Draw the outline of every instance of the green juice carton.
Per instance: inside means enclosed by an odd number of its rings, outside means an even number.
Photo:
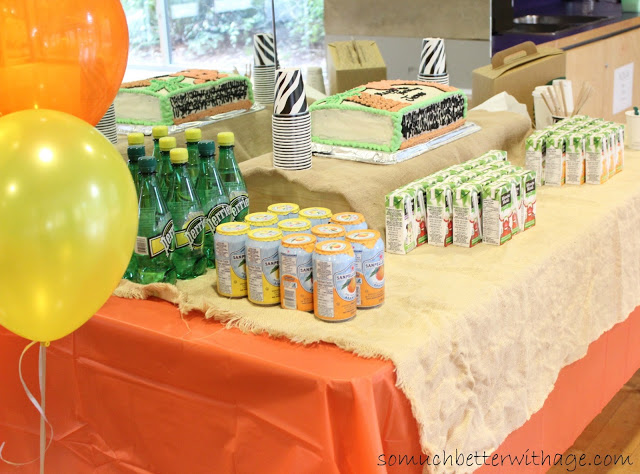
[[[513,174],[521,179],[521,189],[522,211],[520,222],[521,224],[521,230],[524,231],[531,229],[536,223],[536,204],[537,196],[535,172],[530,170],[523,170]]]
[[[482,214],[482,187],[479,183],[467,182],[456,188],[453,192],[453,245],[464,247],[472,247],[478,244],[482,239],[482,224],[481,220]]]
[[[618,152],[618,137],[617,128],[612,122],[607,122],[605,126],[602,128],[602,132],[608,134],[609,138],[608,142],[609,144],[609,170],[608,179],[612,178],[617,172]]]
[[[511,192],[511,201],[512,205],[511,224],[510,222],[512,236],[516,235],[523,230],[522,228],[522,224],[524,216],[524,208],[522,200],[521,178],[512,174],[504,176],[496,182],[505,182],[509,184]]]
[[[406,190],[398,189],[386,195],[385,200],[386,248],[387,252],[399,254],[407,254],[416,247],[418,229],[416,228],[414,215],[415,203],[415,195]]]
[[[545,184],[552,186],[561,186],[565,184],[566,180],[566,151],[567,135],[564,133],[550,134],[546,139],[546,156],[545,179]]]
[[[401,189],[410,193],[413,197],[413,215],[414,219],[417,224],[416,243],[416,247],[420,246],[427,243],[427,233],[426,224],[427,220],[425,203],[424,188],[420,181],[415,181],[401,188]]]
[[[585,146],[586,141],[584,132],[575,132],[567,134],[566,151],[566,185],[581,185],[585,183],[585,159],[586,155]]]
[[[622,171],[624,167],[624,137],[625,125],[612,123],[608,126],[615,132],[616,156],[616,174]]]
[[[544,176],[546,165],[546,139],[549,134],[549,131],[545,129],[533,133],[533,134],[526,138],[525,145],[525,168],[536,172],[537,186],[545,185]]]
[[[458,175],[467,181],[474,179],[483,173],[474,168],[466,171]]]
[[[490,162],[497,161],[507,161],[507,152],[503,150],[490,150],[480,157],[486,159]]]
[[[470,177],[464,175],[464,173],[459,173],[461,174],[453,175],[444,180],[445,183],[452,183],[456,186],[458,186],[470,180],[472,178],[468,178]]]
[[[492,245],[502,245],[509,241],[512,237],[511,226],[513,210],[511,185],[507,182],[503,181],[496,181],[496,182],[485,185],[482,191],[482,234],[483,242]]]
[[[451,245],[453,241],[453,193],[457,186],[455,183],[446,181],[432,186],[427,194],[427,224],[428,244],[433,246],[444,247]]]
[[[485,165],[489,161],[487,158],[480,156],[482,157],[475,158],[467,161],[467,164],[471,165],[474,168]]]
[[[587,131],[585,138],[585,151],[586,153],[585,162],[586,184],[602,184],[607,181],[609,172],[609,134],[593,131]]]

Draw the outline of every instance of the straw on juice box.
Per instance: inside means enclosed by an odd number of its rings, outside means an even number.
[[[602,184],[608,180],[608,162],[609,158],[608,141],[608,135],[604,133],[587,131],[585,137],[586,167],[586,184]]]
[[[399,189],[387,194],[385,198],[386,250],[391,253],[402,254],[407,254],[416,247],[418,230],[414,216],[414,196],[408,191]]]
[[[427,222],[428,244],[434,246],[445,247],[451,245],[453,240],[452,202],[453,198],[453,192],[456,187],[454,183],[445,181],[432,186],[427,194]]]
[[[585,137],[584,133],[578,132],[568,134],[566,145],[566,165],[567,169],[566,174],[566,184],[571,185],[581,185],[585,183]]]
[[[545,185],[556,186],[561,186],[565,184],[566,178],[566,147],[567,135],[563,133],[553,134],[546,138],[546,158],[545,181]]]
[[[546,164],[546,138],[549,132],[545,130],[542,130],[527,137],[525,143],[525,168],[536,172],[536,185],[539,186],[544,185],[544,175]]]
[[[467,182],[455,189],[453,203],[453,244],[457,246],[466,247],[472,247],[479,243],[482,239],[482,230],[481,215],[482,217],[481,202],[482,187],[479,183]]]
[[[513,211],[511,185],[507,182],[501,180],[496,182],[485,185],[482,192],[482,222],[483,242],[493,245],[503,245],[512,238],[511,227],[511,215]]]
[[[530,170],[523,170],[514,174],[514,175],[520,177],[521,181],[522,212],[520,222],[522,231],[527,230],[536,225],[536,204],[537,198],[536,179],[535,172]]]

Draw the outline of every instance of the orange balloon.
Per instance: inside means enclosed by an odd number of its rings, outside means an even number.
[[[128,30],[125,15],[119,0],[0,0],[0,115],[27,109],[52,109],[72,114],[94,125],[98,123],[114,99],[123,78],[128,56]]]

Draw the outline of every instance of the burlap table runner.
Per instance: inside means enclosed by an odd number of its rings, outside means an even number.
[[[312,169],[303,171],[288,171],[272,168],[272,153],[244,162],[240,166],[249,191],[251,212],[266,210],[267,206],[275,202],[294,202],[303,207],[319,206],[331,208],[334,212],[347,211],[360,212],[366,217],[369,227],[384,232],[384,196],[398,187],[446,167],[478,156],[489,149],[507,149],[510,161],[520,165],[524,163],[524,139],[529,131],[530,123],[526,118],[510,112],[470,111],[467,119],[481,126],[481,131],[402,163],[391,165],[378,165],[313,156]]]
[[[129,298],[158,297],[176,303],[184,314],[194,310],[247,332],[263,332],[304,344],[326,341],[364,357],[379,357],[392,360],[397,370],[397,385],[406,394],[418,424],[423,449],[429,453],[489,453],[542,406],[562,368],[584,356],[589,344],[618,322],[623,321],[640,302],[640,239],[636,238],[640,222],[640,152],[627,152],[627,169],[604,185],[539,189],[538,202],[538,225],[500,248],[483,244],[471,249],[423,246],[404,256],[386,254],[386,303],[380,308],[359,312],[353,321],[332,325],[315,319],[312,314],[251,305],[246,299],[234,300],[219,297],[214,290],[215,272],[174,286],[162,284],[143,286],[124,281],[114,294]],[[381,200],[381,193],[372,193],[368,200]]]

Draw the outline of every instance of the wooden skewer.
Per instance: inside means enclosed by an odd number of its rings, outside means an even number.
[[[552,102],[554,106],[553,115],[555,116],[559,116],[559,110],[558,103],[555,96],[555,93],[552,87],[550,87],[546,91],[551,99]]]
[[[564,85],[562,84],[560,84],[560,88],[562,101],[563,105],[563,112],[564,110],[563,116],[568,116],[569,114],[569,112],[566,99]]]
[[[592,87],[589,83],[585,82],[582,87],[580,93],[578,97],[577,104],[572,115],[576,115],[582,108],[588,100],[593,91]]]
[[[553,87],[556,98],[559,106],[560,116],[564,117],[566,116],[563,105],[562,96],[562,87],[558,84],[556,83]]]
[[[541,93],[543,99],[551,114],[554,115],[554,108],[551,102],[546,93],[546,91],[543,91],[542,94]]]

